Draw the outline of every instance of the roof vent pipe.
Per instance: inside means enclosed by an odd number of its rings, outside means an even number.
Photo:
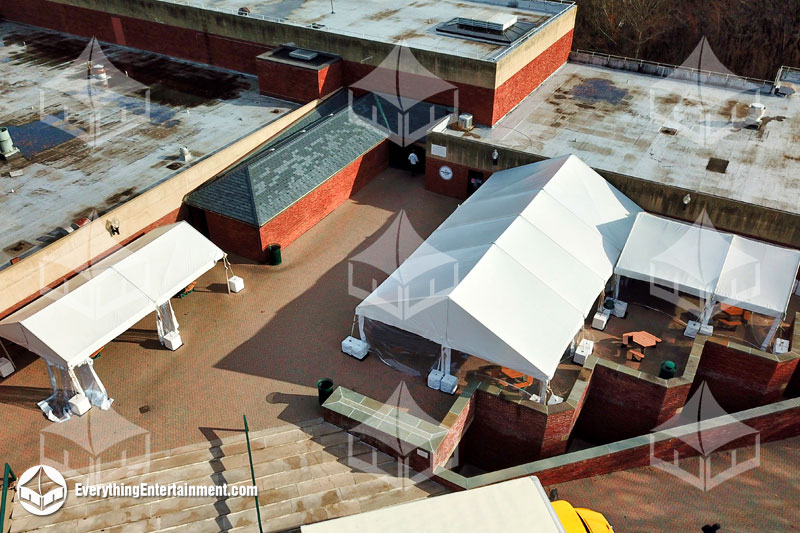
[[[183,162],[187,163],[192,160],[192,155],[190,151],[187,146],[183,146],[181,147],[180,148],[180,157]]]
[[[0,153],[3,157],[7,159],[11,156],[19,152],[19,151],[14,145],[10,133],[6,127],[0,127]]]

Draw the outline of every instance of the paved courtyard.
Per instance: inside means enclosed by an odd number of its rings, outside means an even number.
[[[150,451],[168,449],[242,431],[242,413],[254,430],[321,417],[315,384],[321,376],[383,402],[405,381],[415,402],[432,418],[442,420],[454,398],[427,388],[423,379],[415,378],[389,368],[373,355],[360,362],[340,352],[340,341],[350,333],[354,310],[360,299],[348,293],[348,259],[369,248],[401,212],[424,239],[455,209],[457,201],[425,191],[422,176],[414,178],[402,171],[387,170],[351,199],[282,252],[284,261],[280,267],[270,267],[232,258],[234,272],[245,280],[246,288],[240,294],[227,295],[221,264],[201,278],[195,292],[182,299],[172,299],[185,345],[175,352],[165,350],[158,343],[154,315],[147,317],[106,347],[94,366],[114,401],[112,409],[119,416],[93,409],[88,416],[53,425],[44,418],[35,403],[51,394],[45,364],[33,355],[13,352],[20,371],[0,383],[0,398],[4,421],[0,436],[0,451],[15,470],[21,471],[38,461],[41,441],[45,456],[73,469],[97,460],[104,461],[144,453],[148,438]]]
[[[700,532],[703,525],[719,523],[722,527],[719,533],[748,533],[797,531],[800,527],[800,518],[797,512],[798,487],[797,480],[800,475],[800,437],[761,445],[760,466],[736,476],[707,491],[697,489],[672,475],[653,467],[638,468],[574,481],[547,488],[557,488],[559,498],[567,500],[577,507],[587,507],[603,513],[618,532],[637,533],[670,531],[679,532]],[[731,462],[731,450],[711,454],[712,471],[716,473],[718,467]],[[697,472],[698,459],[681,461],[681,467],[689,472]],[[740,462],[754,457],[754,449],[744,449],[736,451]]]

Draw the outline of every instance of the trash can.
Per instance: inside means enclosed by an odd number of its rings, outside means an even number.
[[[318,380],[316,384],[318,391],[319,404],[321,405],[332,395],[333,389],[333,380],[329,378],[323,378]]]
[[[275,266],[280,265],[282,261],[281,252],[281,248],[280,244],[275,243],[268,245],[266,249],[267,253],[267,264],[271,266]]]
[[[661,364],[659,376],[660,378],[667,379],[674,378],[676,370],[676,366],[674,362],[670,361],[663,361]]]
[[[610,297],[606,297],[603,304],[604,309],[613,311],[615,308],[615,302],[614,298]]]

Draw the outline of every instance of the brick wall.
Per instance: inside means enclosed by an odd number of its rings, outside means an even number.
[[[656,383],[596,364],[588,386],[587,397],[575,427],[575,435],[587,441],[605,443],[647,434],[674,415],[687,399],[690,387],[689,383],[676,387],[665,387]]]
[[[260,235],[262,251],[271,243],[277,243],[285,247],[311,228],[365,185],[375,176],[388,167],[388,141],[382,141],[368,152],[268,222],[261,228]]]
[[[266,260],[265,248],[274,242],[286,247],[339,206],[388,166],[388,141],[383,141],[265,224],[260,229],[239,221],[211,212],[206,210],[206,219],[210,239],[225,251],[261,262]]]
[[[85,37],[95,36],[100,40],[253,74],[258,74],[256,57],[272,48],[266,45],[158,23],[152,21],[121,16],[44,0],[27,0],[0,4],[0,17]],[[477,123],[493,125],[566,61],[572,41],[572,30],[496,89],[460,83],[452,83],[458,90],[458,106],[460,110],[472,113]],[[309,85],[310,78],[292,69],[290,83],[277,85],[275,91],[266,90],[266,94],[285,95],[319,86],[325,95],[343,84],[349,85],[363,78],[376,68],[348,60],[340,67],[342,71],[337,73],[335,68]],[[453,106],[453,91],[445,91],[428,98],[428,93],[420,97],[433,103]],[[417,87],[434,86],[441,80],[421,78],[411,85]],[[294,85],[295,91],[285,91]]]
[[[651,448],[649,442],[635,448],[612,452],[590,459],[571,462],[560,466],[538,470],[530,467],[524,475],[536,475],[545,486],[637,467],[651,465]],[[766,442],[793,437],[800,434],[800,406],[743,420],[745,424],[759,433],[760,442]],[[672,462],[676,450],[682,459],[699,455],[698,451],[679,439],[668,439],[655,443],[652,455],[666,461]],[[753,445],[755,439],[751,434],[731,441],[719,449],[732,449]],[[711,431],[703,432],[704,439],[709,442],[716,439],[718,435],[732,434],[732,426],[725,426]]]
[[[475,415],[459,449],[461,462],[474,465],[488,471],[497,470],[539,459],[548,421],[547,414],[516,402],[509,401],[479,389],[475,394]]]
[[[693,385],[696,390],[704,380],[708,385],[709,389],[722,408],[729,412],[739,411],[777,401],[783,398],[784,392],[798,367],[798,359],[778,360],[774,358],[761,357],[755,354],[728,346],[727,340],[713,339],[706,342]]]
[[[433,466],[435,467],[443,465],[447,462],[454,452],[474,420],[475,410],[475,397],[474,394],[468,397],[460,413],[451,420],[447,419],[453,413],[452,408],[449,414],[443,421],[443,425],[449,425],[449,429],[447,434],[442,442],[436,450],[433,459]],[[463,393],[460,397],[465,397]]]
[[[495,90],[494,99],[494,104],[490,123],[493,125],[518,104],[567,61],[572,44],[574,30],[571,30],[550,47]]]
[[[305,103],[327,95],[341,87],[341,61],[338,61],[319,70],[306,68],[279,62],[262,59],[257,59],[257,66],[259,89],[262,94],[293,101]]]
[[[15,2],[3,2],[0,6],[0,17],[84,37],[95,37],[100,41],[113,43],[252,74],[257,74],[256,57],[271,48],[264,45],[129,17],[117,16],[102,12],[44,0],[26,0]]]
[[[402,460],[418,473],[422,473],[433,468],[431,455],[426,458],[416,452],[417,446],[394,436],[380,431],[368,425],[342,415],[329,409],[323,409],[323,418],[327,422],[343,429],[365,443],[388,455]]]
[[[239,221],[218,214],[207,210],[205,216],[210,240],[220,247],[223,251],[233,253],[256,261],[263,262],[265,257],[261,242],[258,228]]]
[[[464,200],[467,198],[469,175],[469,171],[474,169],[461,165],[451,163],[439,158],[429,156],[426,158],[425,181],[426,189],[436,193]],[[453,172],[453,177],[449,180],[445,180],[439,175],[440,168],[446,164]],[[477,170],[484,175],[484,180],[488,179],[493,173],[481,170]]]

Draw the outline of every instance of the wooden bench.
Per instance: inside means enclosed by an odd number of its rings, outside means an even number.
[[[637,350],[630,349],[629,351],[628,349],[627,356],[628,360],[632,360],[633,361],[638,362],[642,361],[645,357],[644,353],[641,352]]]

